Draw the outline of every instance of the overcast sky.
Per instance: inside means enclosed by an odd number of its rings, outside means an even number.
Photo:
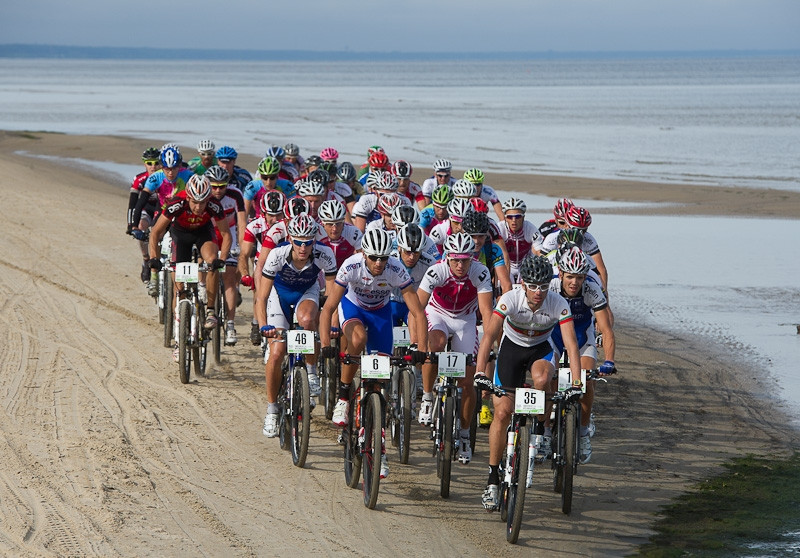
[[[487,51],[750,50],[800,49],[800,0],[489,0],[480,2],[448,0],[301,0],[281,2],[258,0],[78,0],[70,3],[59,0],[5,1],[0,22],[0,42],[9,43],[136,47],[283,50],[421,51]]]

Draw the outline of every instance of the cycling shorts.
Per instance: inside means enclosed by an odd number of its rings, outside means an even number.
[[[408,319],[409,311],[407,306],[405,302],[401,301],[391,300],[390,304],[392,308],[393,322],[393,326],[403,326],[408,324]]]
[[[359,321],[367,330],[367,353],[376,352],[387,355],[391,355],[393,351],[392,308],[389,303],[376,310],[367,310],[358,306],[344,296],[339,305],[339,314],[341,321],[341,327],[343,331],[350,321]]]
[[[313,283],[306,291],[295,296],[280,295],[277,289],[273,287],[267,301],[267,325],[271,325],[278,329],[289,329],[295,319],[294,313],[292,306],[296,307],[306,300],[312,300],[317,306],[319,303],[319,287],[317,283]]]
[[[477,354],[478,348],[477,322],[475,313],[470,313],[454,318],[438,311],[431,305],[427,305],[425,309],[428,325],[428,331],[438,330],[443,332],[447,338],[451,338],[450,347],[451,351],[473,355]]]
[[[529,347],[519,346],[503,335],[498,351],[493,382],[497,385],[508,388],[514,388],[523,387],[527,374],[536,360],[546,360],[556,367],[560,356],[554,347],[551,340]]]
[[[192,246],[196,245],[200,251],[202,245],[208,242],[215,242],[215,236],[214,229],[210,222],[205,225],[195,230],[189,230],[174,226],[170,227],[170,231],[172,240],[172,263],[185,262],[192,261]]]

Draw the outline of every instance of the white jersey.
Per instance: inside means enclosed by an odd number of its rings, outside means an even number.
[[[352,201],[354,198],[354,194],[352,188],[348,184],[341,182],[335,182],[333,191],[338,195],[342,197],[345,202],[349,199]]]
[[[472,261],[468,272],[464,278],[458,278],[453,274],[447,261],[445,260],[432,265],[425,274],[420,284],[419,289],[431,294],[428,304],[433,309],[451,317],[461,317],[475,312],[478,307],[478,293],[492,293],[492,287],[490,273],[487,267],[476,261]]]
[[[534,224],[525,220],[522,227],[518,232],[510,232],[507,222],[500,223],[498,227],[500,235],[505,242],[512,268],[517,268],[523,259],[528,255],[532,253],[532,250],[541,251],[542,247],[543,238],[541,234]]]
[[[271,251],[267,257],[261,274],[266,278],[275,280],[274,286],[281,297],[291,293],[303,293],[310,287],[318,282],[321,273],[328,277],[336,274],[336,262],[332,249],[320,243],[316,243],[312,256],[302,268],[297,267],[292,256],[292,245],[279,246]]]
[[[424,181],[421,187],[422,193],[426,198],[431,198],[433,191],[439,186],[434,175]],[[449,185],[452,186],[456,181],[455,177],[450,177]]]
[[[433,226],[429,234],[428,235],[432,242],[438,246],[442,246],[447,237],[447,236],[451,234],[450,229],[450,223],[449,219],[448,219]]]
[[[484,201],[491,206],[500,202],[497,194],[495,190],[491,187],[485,184],[483,184],[481,191],[480,198]]]
[[[378,194],[370,193],[361,196],[354,206],[352,214],[353,217],[361,217],[369,220],[375,210],[376,212],[379,197]],[[400,195],[401,202],[405,205],[411,205],[411,201],[403,195]]]
[[[583,241],[580,247],[584,253],[590,256],[600,252],[599,245],[593,236],[589,232],[585,232]],[[542,244],[542,251],[549,252],[557,248],[557,237],[560,230],[556,230],[548,235],[547,235]]]
[[[568,302],[559,294],[549,290],[545,299],[539,309],[532,311],[527,301],[525,290],[521,288],[515,288],[502,295],[497,301],[494,312],[504,318],[503,327],[503,334],[518,346],[531,347],[548,341],[555,326],[573,320]]]
[[[367,269],[364,253],[356,253],[344,261],[335,278],[336,283],[347,289],[345,297],[358,306],[367,310],[376,310],[381,308],[389,302],[392,290],[396,288],[401,290],[412,284],[412,280],[401,261],[393,257],[389,258],[383,273],[375,276]]]
[[[266,232],[262,234],[262,245],[268,249],[272,249],[288,241],[288,236],[287,221],[283,220],[272,225]],[[323,241],[327,238],[327,234],[324,229],[324,227],[320,225],[318,227],[315,240],[318,242]]]
[[[423,251],[416,265],[412,268],[404,267],[409,274],[412,280],[412,288],[416,291],[420,284],[423,278],[425,273],[431,265],[435,264],[438,258],[438,250],[435,259]],[[402,301],[403,299],[400,289],[394,289],[391,295],[391,299],[397,301]],[[399,255],[399,252],[396,245],[391,255],[399,260],[403,263]]]

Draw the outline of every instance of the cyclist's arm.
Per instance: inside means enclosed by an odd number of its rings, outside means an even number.
[[[131,219],[131,223],[134,229],[137,229],[140,221],[142,212],[150,197],[151,192],[143,188],[139,193],[139,197],[136,203]]]
[[[610,317],[610,312],[607,306],[600,311],[595,311],[594,315],[597,322],[598,329],[603,333],[603,347],[605,358],[605,360],[615,361],[615,339]]]
[[[253,249],[255,245],[252,242],[243,240],[240,245],[240,253],[238,259],[238,267],[239,273],[243,276],[249,275],[249,262],[251,255]]]
[[[570,368],[572,374],[571,378],[580,378],[581,363],[579,349],[573,321],[571,320],[565,322],[561,322],[560,325],[563,343],[568,356]]]
[[[494,271],[496,276],[500,283],[501,293],[504,294],[512,289],[512,285],[510,275],[509,267],[506,265],[499,265],[494,267]]]
[[[357,214],[353,220],[353,224],[363,233],[365,230],[367,222],[365,217],[359,216]]]
[[[266,303],[274,284],[274,279],[265,277],[262,277],[257,286],[255,298],[254,313],[260,328],[267,325],[266,308]]]
[[[498,217],[500,223],[504,222],[505,218],[504,214],[502,210],[502,206],[500,202],[498,201],[493,204],[494,209]],[[507,258],[507,254],[506,257],[506,261],[510,261]]]
[[[244,235],[247,223],[246,214],[243,209],[242,211],[237,210],[236,214],[237,238],[240,251],[244,241]]]
[[[478,305],[479,309],[482,319],[483,323],[488,323],[493,315],[492,300],[492,292],[479,292],[477,296],[478,298]]]
[[[409,310],[409,314],[413,319],[415,323],[413,330],[414,335],[411,342],[417,342],[418,350],[425,352],[428,350],[427,327],[427,321],[423,305],[421,305],[420,300],[414,290],[413,285],[410,285],[401,291],[404,300]]]
[[[328,298],[320,313],[319,321],[320,325],[320,347],[329,347],[331,343],[330,333],[332,318],[340,302],[346,291],[345,287],[333,281],[333,284],[326,290]]]
[[[232,245],[232,235],[228,224],[227,219],[219,219],[216,224],[222,238],[222,245],[220,248],[220,259],[225,260],[229,258]]]
[[[148,248],[151,260],[159,257],[160,253],[158,245],[161,239],[169,228],[171,221],[166,215],[161,214],[155,224],[151,229]]]
[[[596,271],[600,277],[602,281],[602,287],[606,295],[606,298],[608,298],[608,278],[607,271],[601,252],[598,251],[591,256],[596,265]]]
[[[432,294],[419,287],[416,292],[421,306],[424,309],[427,305],[431,295]],[[427,330],[427,323],[426,328]]]
[[[502,328],[505,317],[497,313],[493,312],[488,321],[484,321],[484,334],[478,352],[476,372],[486,373],[488,365],[488,360],[489,354],[495,342],[500,336],[502,332]]]

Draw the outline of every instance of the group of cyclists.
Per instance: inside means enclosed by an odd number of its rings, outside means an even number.
[[[498,508],[499,468],[514,403],[506,397],[478,400],[473,385],[475,375],[484,375],[505,388],[521,387],[530,376],[533,387],[553,394],[560,358],[566,353],[572,378],[580,378],[581,369],[597,368],[600,339],[604,355],[599,372],[615,372],[613,318],[608,299],[608,275],[597,240],[589,232],[591,213],[566,198],[558,199],[551,218],[538,226],[528,220],[526,203],[515,196],[501,201],[479,168],[469,168],[458,180],[448,159],[435,160],[432,175],[420,184],[412,180],[413,166],[403,159],[392,162],[380,146],[370,146],[364,164],[341,163],[335,147],[303,158],[297,145],[270,146],[252,174],[237,165],[237,151],[204,138],[197,146],[198,155],[186,162],[175,143],[143,151],[144,169],[131,184],[126,231],[139,241],[142,257],[141,278],[152,296],[158,291],[153,272],[162,266],[160,241],[170,232],[172,264],[191,260],[193,249],[219,273],[208,273],[198,287],[209,308],[221,290],[226,310],[225,345],[238,343],[234,319],[243,288],[254,289],[250,341],[255,345],[265,344],[267,409],[262,430],[267,438],[278,436],[278,398],[287,339],[279,333],[294,326],[319,333],[317,350],[306,358],[311,397],[320,396],[317,358],[338,359],[341,351],[355,356],[364,353],[393,354],[393,326],[407,325],[411,342],[408,354],[416,370],[421,398],[416,413],[419,424],[431,424],[438,367],[432,354],[447,350],[475,356],[459,383],[463,394],[457,460],[464,465],[472,460],[469,425],[479,407],[481,425],[489,427],[489,474],[481,502],[488,511]],[[588,382],[582,400],[579,461],[586,464],[592,456],[594,382]],[[332,423],[341,428],[347,423],[351,384],[359,369],[355,364],[344,363]],[[537,459],[547,459],[550,446],[550,413],[546,409]],[[210,313],[202,327],[218,328],[216,316]],[[389,475],[385,454],[381,460],[381,478]],[[340,338],[341,349],[331,347],[332,335]]]

